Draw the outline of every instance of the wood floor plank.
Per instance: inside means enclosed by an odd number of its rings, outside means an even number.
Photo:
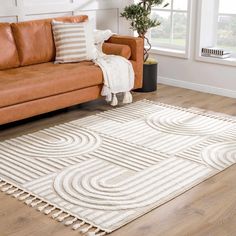
[[[207,180],[183,194],[116,231],[109,235],[113,236],[217,236],[236,236],[236,164],[215,176]],[[15,199],[0,192],[0,236],[72,236],[79,235],[78,231],[74,231],[53,220],[39,212],[27,206]],[[148,99],[173,105],[185,107],[195,107],[236,116],[236,100],[234,99],[163,85],[158,85],[158,91],[150,93],[134,93],[134,100]],[[3,140],[16,137],[20,135],[29,133],[55,125],[97,113],[105,110],[112,109],[102,100],[91,102],[45,115],[25,121],[1,127],[0,136],[0,140]]]

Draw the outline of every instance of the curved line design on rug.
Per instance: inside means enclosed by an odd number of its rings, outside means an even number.
[[[76,205],[93,209],[112,211],[132,209],[145,207],[155,203],[160,199],[160,195],[164,195],[170,191],[178,190],[179,186],[175,183],[181,182],[181,178],[194,178],[202,171],[207,173],[207,168],[201,168],[196,164],[193,166],[191,162],[179,159],[176,160],[171,158],[167,161],[163,161],[158,165],[150,167],[143,171],[135,173],[125,180],[114,184],[108,184],[110,180],[122,174],[126,170],[110,164],[101,160],[94,159],[88,162],[84,165],[77,164],[79,165],[68,168],[57,175],[54,181],[54,187],[58,195],[59,195],[66,201]]]
[[[223,170],[228,167],[235,163],[236,163],[236,141],[234,142],[226,142],[218,143],[211,145],[210,145],[204,149],[203,149],[201,154],[203,161],[204,161],[210,166],[219,170]]]
[[[88,117],[1,142],[0,143],[0,190],[22,201],[58,221],[89,236],[102,236],[117,229],[185,192],[203,181],[236,163],[236,118],[223,115],[217,115],[196,110],[177,107],[143,100],[136,103]]]
[[[26,136],[19,137],[13,140],[5,141],[4,146],[15,144],[17,144],[14,151],[19,155],[30,158],[56,158],[54,159],[63,158],[77,156],[86,153],[90,152],[98,148],[101,144],[102,140],[100,136],[96,133],[85,129],[73,127],[72,125],[67,124],[65,125],[61,125],[37,132],[34,134],[30,134]]]
[[[147,117],[146,121],[148,125],[159,131],[167,133],[179,135],[196,136],[202,136],[213,135],[225,131],[229,127],[225,127],[225,121],[218,120],[208,117],[201,116],[197,114],[193,114],[185,111],[174,111],[171,109],[167,109],[167,110],[153,114]]]

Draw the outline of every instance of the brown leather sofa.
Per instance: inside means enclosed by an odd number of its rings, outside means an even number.
[[[79,63],[63,64],[54,64],[55,50],[51,26],[51,19],[47,19],[16,23],[0,23],[0,125],[30,117],[40,114],[67,107],[99,98],[102,86],[103,80],[102,72],[99,67],[88,61]],[[141,39],[127,36],[119,36],[117,35],[110,38],[103,46],[103,51],[108,54],[114,54],[124,56],[132,62],[135,72],[135,88],[142,87],[143,49],[143,43]],[[58,20],[69,22],[80,22],[86,20],[88,16],[74,16],[70,17],[55,18]]]

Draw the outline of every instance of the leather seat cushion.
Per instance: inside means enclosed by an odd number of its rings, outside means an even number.
[[[54,64],[50,62],[36,65],[22,67],[0,71],[0,107],[3,107],[37,99],[47,97],[54,95],[60,94],[84,88],[102,84],[103,82],[103,77],[102,72],[99,67],[95,65],[91,62],[85,62],[66,64]]]
[[[0,70],[17,67],[20,65],[17,51],[11,28],[10,24],[8,23],[0,23]]]

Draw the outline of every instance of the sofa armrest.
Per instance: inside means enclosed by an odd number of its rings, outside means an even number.
[[[129,36],[114,35],[108,40],[106,42],[115,44],[119,44],[128,45],[131,49],[131,57],[130,59],[135,61],[139,61],[143,63],[143,54],[144,46],[143,41],[141,38]]]
[[[135,83],[134,87],[135,89],[140,88],[142,87],[143,79],[143,60],[144,46],[143,39],[135,37],[129,36],[113,35],[110,39],[105,42],[115,44],[121,44],[129,46],[131,50],[131,55],[129,59],[131,62],[133,66],[135,74]]]

